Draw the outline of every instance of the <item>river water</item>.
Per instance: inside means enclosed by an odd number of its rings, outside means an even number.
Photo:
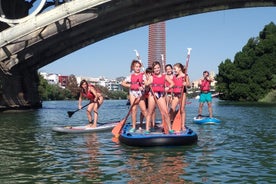
[[[276,183],[276,105],[253,103],[230,103],[214,99],[213,104],[214,116],[222,120],[221,125],[198,125],[192,123],[192,118],[197,114],[198,100],[190,99],[191,104],[187,104],[187,125],[197,133],[199,138],[197,144],[191,146],[142,148],[132,147],[112,142],[112,136],[111,132],[83,134],[57,134],[50,129],[54,126],[82,125],[87,123],[85,110],[78,111],[70,119],[66,112],[77,109],[77,101],[47,101],[43,103],[43,108],[38,110],[16,113],[0,113],[0,183],[119,183],[205,183],[258,183],[262,184],[271,183]],[[124,118],[129,110],[125,100],[110,100],[105,101],[99,112],[100,122],[108,122]],[[207,107],[204,105],[204,113],[207,114]]]

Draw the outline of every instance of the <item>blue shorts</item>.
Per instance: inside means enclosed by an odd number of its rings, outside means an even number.
[[[207,102],[211,102],[212,101],[212,97],[210,92],[206,93],[201,93],[200,95],[199,102],[202,103]]]

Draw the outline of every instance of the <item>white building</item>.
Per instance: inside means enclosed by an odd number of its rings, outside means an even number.
[[[44,72],[41,72],[40,75],[43,76],[44,79],[48,81],[49,84],[58,84],[59,82],[59,75],[57,74],[48,74]]]

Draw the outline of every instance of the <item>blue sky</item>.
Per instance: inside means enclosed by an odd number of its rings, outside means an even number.
[[[276,7],[267,7],[265,8],[251,8],[230,10],[220,11],[189,16],[166,21],[166,41],[167,63],[173,64],[179,61],[185,63],[188,47],[192,48],[188,71],[191,80],[196,80],[200,78],[204,70],[218,72],[218,65],[223,61],[228,58],[232,60],[237,52],[242,50],[242,48],[247,42],[249,38],[258,36],[260,31],[263,30],[264,26],[271,22],[276,23]],[[65,75],[73,74],[77,76],[96,77],[103,76],[110,79],[114,79],[117,77],[129,75],[129,69],[131,61],[136,58],[134,49],[138,50],[144,64],[147,65],[148,51],[148,25],[144,27],[129,31],[106,39],[88,46],[62,58],[40,69],[41,72],[54,73]]]

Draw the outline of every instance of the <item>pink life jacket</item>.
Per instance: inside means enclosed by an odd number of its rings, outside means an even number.
[[[205,79],[201,81],[201,86],[200,87],[201,91],[210,91],[210,84],[211,82]]]
[[[179,92],[180,94],[183,89],[183,83],[185,79],[185,76],[181,77],[178,78],[176,77],[175,76],[174,81],[175,86],[174,84],[173,92],[177,94],[178,94]]]
[[[169,82],[165,80],[165,87],[171,86],[170,85],[170,83]],[[173,92],[173,88],[171,88],[166,92],[171,93]],[[172,80],[174,81],[176,77],[174,74]]]
[[[141,73],[137,75],[136,74],[132,74],[131,77],[131,82],[130,89],[133,90],[139,90],[139,86],[140,88],[143,82],[143,73]]]
[[[165,74],[162,74],[161,77],[159,77],[154,74],[153,75],[153,79],[152,88],[153,92],[164,92],[165,90],[165,80],[166,82],[165,78]]]
[[[92,101],[95,99],[95,95],[90,91],[87,92],[89,93],[85,93],[84,91],[80,92],[82,93],[82,96]],[[89,87],[93,87],[93,85],[89,85],[88,89]]]

